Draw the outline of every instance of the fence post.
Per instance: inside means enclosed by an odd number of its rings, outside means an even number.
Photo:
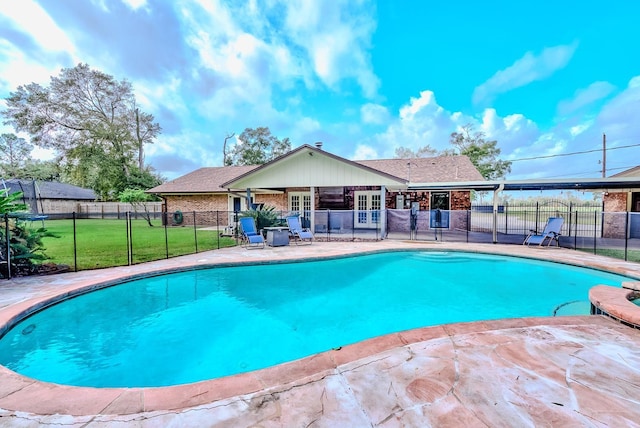
[[[194,237],[195,249],[195,253],[198,253],[197,231],[196,224],[196,211],[193,211],[193,219]]]
[[[630,212],[626,212],[625,219],[625,243],[624,260],[628,262],[628,239],[630,235]]]
[[[216,228],[217,232],[216,236],[217,242],[217,248],[219,251],[220,247],[220,233],[219,229],[220,225],[219,216],[219,210],[216,210]]]
[[[165,213],[166,216],[167,214],[167,217],[164,222],[165,245],[165,256],[167,260],[169,257],[169,251],[168,246],[169,248],[168,242],[168,213]]]
[[[5,213],[4,216],[5,228],[6,250],[7,275],[7,279],[11,279],[12,275],[11,274],[11,269],[10,234],[10,230],[9,226],[8,213]]]
[[[596,211],[594,211],[594,239],[593,244],[594,254],[598,253],[597,252],[597,243],[596,245],[597,237],[597,224],[598,212]],[[604,212],[603,215],[604,217]]]
[[[572,226],[571,222],[573,210],[572,209],[572,203],[570,200],[569,207],[569,219],[568,236],[571,236],[571,226]]]
[[[470,209],[468,210],[467,211],[467,218],[466,237],[466,242],[469,243],[469,234],[471,227],[471,209]]]
[[[508,229],[508,217],[509,219],[508,210],[508,201],[506,201],[503,206],[503,213],[505,217],[505,235],[507,235],[509,234]]]
[[[576,210],[575,214],[575,218],[574,237],[574,249],[577,250],[577,238],[578,234],[577,230],[578,226],[578,213]]]
[[[129,210],[128,212],[127,210],[125,220],[126,224],[127,242],[127,248],[128,264],[130,267],[133,263],[133,252],[132,237],[132,233],[131,216]]]
[[[78,271],[77,260],[77,245],[76,218],[76,212],[74,211],[72,215],[73,235],[73,242],[74,264],[74,271],[76,272]]]

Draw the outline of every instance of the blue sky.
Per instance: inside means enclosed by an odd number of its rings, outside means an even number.
[[[140,105],[155,116],[164,132],[146,151],[148,162],[169,179],[197,168],[222,165],[222,146],[226,135],[265,125],[279,138],[290,137],[293,147],[322,140],[325,150],[353,160],[393,157],[397,147],[419,148],[428,144],[439,150],[449,148],[449,134],[468,123],[498,142],[504,159],[514,160],[510,179],[601,177],[602,133],[607,134],[607,176],[640,164],[640,53],[638,48],[640,3],[627,1],[601,3],[573,1],[493,2],[378,1],[354,0],[310,1],[134,0],[0,0],[0,103],[20,85],[36,82],[47,86],[50,77],[81,62],[133,84]],[[556,155],[585,151],[594,152],[569,156]],[[35,156],[46,157],[39,149]]]

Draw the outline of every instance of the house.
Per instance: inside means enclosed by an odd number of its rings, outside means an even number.
[[[469,210],[471,205],[470,190],[463,189],[435,191],[410,188],[410,183],[466,182],[484,179],[466,156],[445,156],[422,158],[351,161],[323,150],[320,142],[315,146],[303,145],[263,165],[251,166],[204,167],[147,191],[163,198],[165,212],[211,211],[223,216],[248,209],[248,204],[274,207],[278,210],[302,213],[308,222],[318,227],[347,228],[368,229],[386,223],[378,217],[384,214],[384,209],[445,210]],[[338,216],[338,211],[355,211],[358,215]],[[231,218],[225,217],[218,224],[229,224]],[[319,218],[333,212],[333,220]]]
[[[627,235],[633,238],[640,237],[640,191],[636,188],[630,187],[626,189],[616,189],[616,191],[608,191],[604,193],[603,198],[604,213],[632,213],[627,219],[627,215],[608,214],[603,225],[603,236],[614,238],[623,238]],[[611,176],[611,178],[640,178],[640,165]]]
[[[5,190],[6,188],[11,193],[21,192],[23,195],[22,202],[29,206],[29,211],[34,214],[60,212],[70,212],[77,211],[77,204],[86,202],[95,201],[97,197],[93,190],[79,187],[74,185],[64,183],[49,181],[39,181],[19,179],[3,180]]]

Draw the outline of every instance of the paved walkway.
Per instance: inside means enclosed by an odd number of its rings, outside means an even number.
[[[78,388],[37,382],[0,367],[0,426],[34,427],[39,426],[138,426],[143,427],[186,426],[320,426],[476,426],[480,427],[519,426],[640,426],[640,331],[600,316],[567,317],[515,319],[438,326],[388,335],[264,370],[182,386],[162,388]],[[563,249],[530,248],[517,245],[387,242],[334,242],[246,251],[240,248],[225,249],[141,265],[0,282],[0,327],[32,305],[54,296],[95,284],[164,269],[199,265],[323,257],[390,249],[424,249],[478,251],[547,259],[611,270],[640,278],[640,265]]]

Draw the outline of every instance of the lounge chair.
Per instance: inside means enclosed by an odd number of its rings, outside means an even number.
[[[248,249],[253,248],[265,248],[265,241],[263,235],[257,231],[254,217],[243,217],[239,219],[241,230],[241,237],[244,242],[244,246]]]
[[[523,245],[536,245],[543,246],[546,240],[548,248],[551,243],[555,241],[557,246],[559,246],[559,237],[561,234],[561,228],[565,219],[558,217],[550,217],[547,222],[542,232],[539,233],[535,230],[530,230],[530,232],[523,242]]]
[[[299,216],[287,216],[286,220],[289,230],[289,232],[293,239],[296,244],[305,243],[311,244],[313,240],[313,235],[311,231],[307,228],[303,228],[301,225]]]

